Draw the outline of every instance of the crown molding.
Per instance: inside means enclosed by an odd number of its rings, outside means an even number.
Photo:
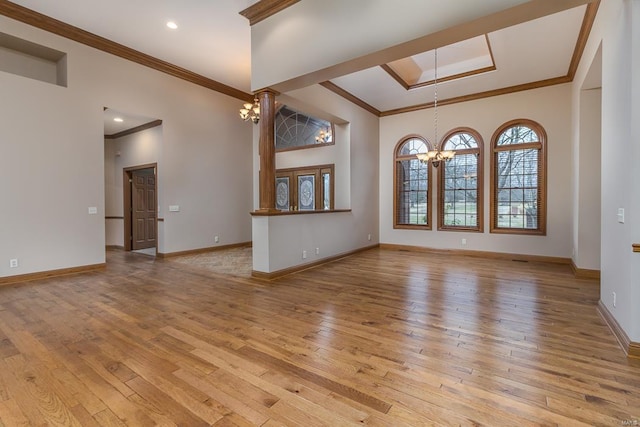
[[[0,1],[0,14],[40,29],[66,38],[93,48],[139,64],[192,83],[244,101],[253,100],[253,95],[237,89],[170,63],[151,56],[79,28],[8,1]]]
[[[238,13],[248,19],[251,26],[291,6],[301,0],[261,0]]]
[[[108,135],[104,135],[104,139],[116,139],[135,133],[148,129],[162,125],[163,121],[159,119],[157,119],[130,129],[125,130],[114,134]]]
[[[601,0],[595,0],[587,4],[584,17],[569,67],[566,75],[534,82],[526,83],[493,90],[439,100],[438,101],[438,106],[448,105],[512,93],[566,83],[573,81],[576,71],[581,59],[590,33],[593,26],[599,6]],[[383,111],[379,111],[378,116],[383,117],[431,108],[434,106],[434,102],[430,102],[421,104]],[[329,81],[320,84],[328,88],[327,83],[331,85],[331,90],[358,105],[364,104],[376,111],[375,107],[371,106],[351,93]],[[394,77],[392,73],[388,73],[393,77],[402,85],[406,88],[406,82]]]

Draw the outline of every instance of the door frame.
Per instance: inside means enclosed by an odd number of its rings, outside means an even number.
[[[157,190],[158,174],[157,163],[146,164],[123,168],[123,187],[124,237],[124,251],[132,251],[132,218],[133,214],[132,209],[132,200],[131,202],[132,192],[131,188],[132,180],[132,175],[134,171],[153,168],[154,169],[156,202],[157,205]],[[155,241],[156,253],[158,248],[158,210],[156,205],[156,216],[155,227],[156,243]]]

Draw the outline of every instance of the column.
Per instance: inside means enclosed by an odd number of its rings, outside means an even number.
[[[267,89],[259,92],[258,97],[260,106],[259,137],[260,170],[259,179],[260,211],[265,212],[278,212],[275,208],[275,141],[274,124],[275,110],[275,92]]]

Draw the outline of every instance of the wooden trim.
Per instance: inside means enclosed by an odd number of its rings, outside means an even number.
[[[276,211],[272,212],[258,211],[254,211],[250,212],[250,216],[278,216],[293,215],[316,214],[326,214],[337,213],[352,212],[352,209],[334,209],[330,210],[318,210],[296,211]]]
[[[439,145],[439,149],[443,150],[444,146],[449,139],[456,134],[465,133],[472,135],[475,139],[478,145],[477,149],[456,150],[460,155],[471,154],[475,154],[477,158],[477,174],[476,178],[477,186],[476,192],[477,196],[477,215],[477,227],[448,225],[444,224],[445,187],[444,183],[445,177],[445,168],[443,164],[438,169],[438,221],[437,228],[441,231],[456,231],[477,232],[482,233],[484,230],[484,164],[484,142],[479,132],[471,128],[465,127],[460,127],[452,130],[445,134]]]
[[[261,0],[251,6],[239,12],[239,14],[248,19],[251,26],[291,6],[301,0]]]
[[[398,164],[403,161],[416,159],[415,155],[408,156],[404,155],[399,155],[399,151],[405,142],[411,139],[418,139],[423,141],[426,145],[428,150],[432,150],[434,147],[427,139],[417,134],[410,134],[401,138],[395,145],[393,153],[393,229],[403,229],[422,230],[427,231],[433,229],[432,212],[433,175],[430,161],[426,164],[427,172],[427,198],[426,225],[398,223],[398,212],[400,208],[398,198],[399,189],[398,174]]]
[[[451,249],[445,249],[417,246],[389,244],[380,244],[381,249],[400,251],[428,253],[433,253],[464,256],[492,259],[496,259],[516,261],[527,262],[540,262],[566,265],[570,265],[570,258],[554,257],[535,255],[507,253],[469,250]]]
[[[626,354],[628,358],[640,359],[640,343],[634,342],[631,341],[626,333],[608,309],[601,299],[597,306],[597,310],[603,319],[605,323],[609,328]]]
[[[107,245],[105,246],[106,250],[124,250],[124,246],[120,245]]]
[[[529,119],[516,119],[507,122],[500,126],[494,133],[491,139],[490,182],[490,224],[489,222],[490,233],[503,234],[532,235],[546,235],[547,191],[546,192],[547,174],[547,135],[545,129],[538,123]],[[506,228],[498,227],[497,221],[498,217],[497,208],[498,201],[496,191],[497,180],[496,161],[497,152],[502,151],[497,148],[497,141],[500,135],[507,129],[517,125],[523,125],[529,127],[539,135],[540,142],[538,161],[538,227],[534,229]],[[510,147],[515,150],[526,148],[531,148],[531,144],[522,144],[522,147],[517,144]]]
[[[381,116],[381,112],[379,110],[357,97],[330,81],[325,81],[318,84],[344,98],[356,105],[375,115],[379,117]]]
[[[253,95],[195,73],[191,71],[120,44],[66,23],[55,19],[9,1],[0,1],[0,14],[32,26],[99,50],[139,64],[172,76],[244,101],[253,102]]]
[[[566,76],[562,76],[544,80],[497,89],[445,99],[438,99],[438,106],[449,105],[459,103],[518,92],[551,86],[571,82],[570,78]],[[390,110],[380,112],[380,117],[382,117],[394,115],[431,108],[435,105],[432,100],[431,102]]]
[[[166,220],[163,218],[159,218],[161,217],[157,218],[157,221],[159,222],[163,222]]]
[[[124,220],[124,216],[105,216],[105,219],[118,220]]]
[[[89,272],[106,269],[106,263],[100,263],[98,264],[94,264],[82,266],[59,269],[25,274],[5,277],[0,277],[0,285],[4,285],[39,280],[74,274]]]
[[[252,242],[251,241],[247,242],[243,242],[232,244],[210,247],[181,251],[166,253],[157,252],[157,258],[168,258],[187,255],[193,255],[205,253],[214,252],[222,250],[243,247],[252,247]]]
[[[594,279],[598,280],[601,278],[601,274],[600,270],[584,269],[578,268],[571,258],[571,267],[574,274],[574,277],[584,279]]]
[[[275,203],[276,193],[275,188],[276,184],[275,133],[275,99],[276,95],[273,91],[267,90],[262,90],[258,94],[260,112],[259,131],[259,202],[260,210],[271,212],[275,210],[276,202]]]
[[[322,265],[341,259],[348,257],[355,254],[379,247],[380,246],[377,244],[372,245],[346,252],[309,263],[291,267],[273,272],[268,273],[252,270],[251,277],[267,280],[272,280],[287,275],[292,274]]]
[[[389,65],[387,64],[381,64],[380,67],[390,75],[397,82],[406,90],[410,90],[410,85]]]
[[[141,125],[136,127],[119,132],[114,134],[108,135],[104,135],[104,139],[115,139],[119,138],[148,129],[162,125],[163,121],[159,119]]]
[[[595,0],[588,4],[567,74],[568,75],[497,89],[446,99],[438,100],[438,104],[442,106],[465,102],[534,89],[572,82],[584,51],[589,36],[600,4],[600,0]],[[431,108],[433,107],[433,102],[384,111],[379,111],[374,107],[370,106],[373,110],[378,111],[377,116],[383,117]],[[353,99],[365,104],[369,105],[345,90],[330,82],[326,82],[334,86],[331,90],[351,101],[357,104]],[[409,85],[398,76],[394,76],[395,73],[390,73],[402,86],[408,89]],[[489,46],[491,54],[494,63],[493,54],[490,43]],[[387,70],[383,64],[383,69]]]
[[[632,251],[635,252],[640,252],[640,244],[632,244]]]
[[[289,210],[277,210],[287,212],[291,211],[298,212],[304,212],[310,210],[299,210],[298,177],[303,176],[314,176],[314,209],[311,211],[324,211],[323,207],[324,197],[322,175],[327,172],[330,176],[330,182],[331,186],[330,191],[330,211],[334,210],[335,200],[334,192],[335,186],[335,164],[325,164],[321,165],[312,165],[295,168],[284,168],[276,170],[276,179],[281,178],[289,178]]]
[[[492,65],[489,66],[451,75],[444,77],[438,78],[438,83],[450,81],[459,79],[496,70],[495,61],[489,39],[488,34],[484,34]],[[388,64],[381,64],[380,67],[385,71],[403,87],[408,90],[434,85],[435,83],[435,79],[427,81],[415,83],[412,84],[408,82],[401,76]]]
[[[600,0],[595,0],[587,5],[581,27],[571,60],[567,75],[572,80],[573,80],[586,46],[593,24],[595,20],[600,3]]]

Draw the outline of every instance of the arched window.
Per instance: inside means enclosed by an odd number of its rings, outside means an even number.
[[[448,161],[439,163],[439,190],[438,229],[443,230],[477,231],[482,232],[483,226],[483,144],[481,136],[474,130],[467,128],[459,128],[451,131],[444,137],[440,150],[455,150],[455,156]]]
[[[540,235],[546,234],[546,134],[542,126],[530,120],[521,119],[506,123],[497,130],[492,138],[491,179],[491,233],[535,234]]]
[[[394,160],[394,228],[431,229],[431,194],[429,187],[431,180],[431,173],[429,165],[423,163],[417,159],[416,154],[421,153],[426,153],[431,147],[427,140],[417,135],[411,135],[402,139],[396,146]]]

